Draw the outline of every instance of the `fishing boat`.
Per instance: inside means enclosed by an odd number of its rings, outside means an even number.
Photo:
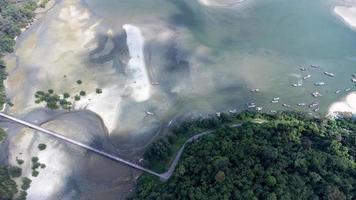
[[[306,68],[302,67],[299,69],[302,71],[306,71]]]
[[[311,104],[310,103],[309,108],[313,108],[318,106],[320,104],[316,102],[315,102]]]
[[[161,84],[157,81],[153,81],[152,80],[151,85],[159,85]]]
[[[237,113],[237,110],[235,109],[231,109],[233,110],[229,110],[229,113],[233,114]]]
[[[316,86],[321,86],[325,85],[325,82],[317,82],[313,84]]]
[[[287,104],[282,104],[283,107],[288,107],[288,108],[292,106]]]
[[[263,107],[256,107],[256,111],[260,111],[263,110]]]
[[[339,94],[341,91],[342,90],[337,90],[336,89],[335,94]]]
[[[316,65],[309,65],[313,68],[320,68],[320,66]]]
[[[318,92],[313,92],[312,95],[314,97],[318,97],[323,96]]]
[[[304,75],[303,80],[304,80],[308,79],[312,76],[309,74],[305,76]]]
[[[352,78],[351,81],[354,83],[356,83],[356,78]]]
[[[301,106],[306,106],[306,104],[304,103],[299,103],[296,105]]]
[[[155,114],[149,111],[145,111],[145,114],[151,116],[152,116],[154,115]]]
[[[332,73],[328,72],[324,72],[324,74],[330,77],[334,77],[335,75]]]
[[[352,88],[347,88],[346,87],[345,92],[349,92],[351,89]]]
[[[261,90],[257,88],[255,89],[250,90],[250,92],[259,92]]]
[[[255,108],[256,107],[255,103],[250,103],[246,105],[248,106],[246,107],[251,108]]]
[[[301,87],[302,85],[302,83],[296,83],[291,86],[295,87]]]
[[[272,100],[271,103],[278,103],[280,101],[276,100]]]
[[[275,114],[278,112],[274,110],[270,110],[270,113]]]
[[[279,101],[280,99],[280,97],[274,97],[273,100],[275,101]]]

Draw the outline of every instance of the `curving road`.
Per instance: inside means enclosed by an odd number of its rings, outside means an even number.
[[[207,131],[193,136],[186,141],[179,150],[176,155],[170,167],[167,172],[162,173],[158,173],[146,168],[126,160],[95,148],[75,140],[69,138],[57,133],[41,127],[37,125],[27,122],[15,117],[0,112],[0,116],[9,120],[20,124],[30,128],[41,132],[68,143],[79,146],[87,150],[95,153],[110,159],[117,162],[124,164],[135,169],[143,171],[155,176],[159,177],[163,181],[168,180],[172,175],[179,161],[185,147],[189,143],[194,141],[201,137],[214,132],[214,130]],[[242,123],[238,124],[234,124],[229,127],[237,127],[242,125]]]

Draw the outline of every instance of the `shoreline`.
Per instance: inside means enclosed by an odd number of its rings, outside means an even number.
[[[342,22],[353,30],[356,31],[356,6],[352,6],[351,5],[347,6],[335,6],[333,10],[334,15],[339,18]]]
[[[341,100],[334,103],[329,107],[328,114],[325,116],[333,119],[334,118],[352,117],[355,117],[356,115],[356,92],[352,92],[348,94],[343,98]]]

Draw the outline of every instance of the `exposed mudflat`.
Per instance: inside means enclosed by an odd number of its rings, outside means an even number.
[[[8,113],[42,125],[49,129],[137,162],[146,146],[158,135],[167,130],[176,119],[223,111],[247,109],[246,104],[254,103],[266,112],[273,110],[301,110],[314,115],[324,115],[329,111],[351,109],[349,100],[354,98],[355,85],[350,81],[351,75],[356,73],[354,65],[356,48],[356,33],[334,15],[332,2],[322,0],[294,2],[279,0],[254,1],[227,0],[58,0],[54,6],[39,13],[42,18],[38,20],[18,38],[15,52],[6,57],[9,76],[6,82],[7,95],[15,105],[6,109]],[[36,155],[47,166],[33,182],[27,199],[120,199],[130,192],[138,172],[61,142],[11,123],[2,122],[9,132],[7,141],[0,148],[2,161],[14,164],[17,156],[25,159],[24,174],[30,176],[30,158]],[[68,92],[74,105],[72,111],[52,111],[45,109],[43,104],[35,104],[35,91],[53,89],[60,94]],[[301,102],[307,105],[317,102],[320,109],[316,111],[308,106],[298,106]],[[39,153],[36,145],[40,143],[47,143],[48,149]],[[82,91],[87,92],[79,101],[74,101],[74,95]],[[315,98],[311,94],[316,91],[322,93],[321,97]],[[335,72],[335,77],[326,76],[324,72]],[[279,103],[271,103],[274,97],[280,98]],[[321,81],[326,82],[325,86],[314,86]],[[302,87],[292,87],[296,83],[300,83]],[[96,93],[97,88],[102,90],[101,94]],[[250,91],[259,88],[259,93]],[[77,84],[76,80],[81,80],[83,84]],[[342,103],[332,104],[341,99]],[[317,65],[321,68],[314,68],[310,66]]]

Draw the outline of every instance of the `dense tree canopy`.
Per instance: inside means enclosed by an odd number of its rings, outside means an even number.
[[[2,59],[1,59],[4,54],[13,52],[15,44],[14,38],[20,34],[20,29],[25,26],[31,21],[34,16],[34,11],[36,7],[36,2],[31,0],[27,1],[19,1],[18,3],[14,3],[14,1],[6,0],[0,0],[0,107],[5,101],[5,97],[3,81],[6,79],[6,72],[4,66],[3,68],[4,63]]]
[[[344,119],[335,121],[307,118],[300,114],[289,113],[272,116],[264,115],[266,123],[258,123],[248,122],[237,128],[224,127],[213,133],[202,138],[198,141],[188,145],[171,179],[163,183],[153,177],[145,175],[139,179],[135,199],[214,199],[218,200],[225,199],[281,199],[285,200],[292,199],[356,199],[356,165],[354,159],[356,155],[356,125],[354,121]],[[244,118],[245,116],[238,115],[237,118]]]

